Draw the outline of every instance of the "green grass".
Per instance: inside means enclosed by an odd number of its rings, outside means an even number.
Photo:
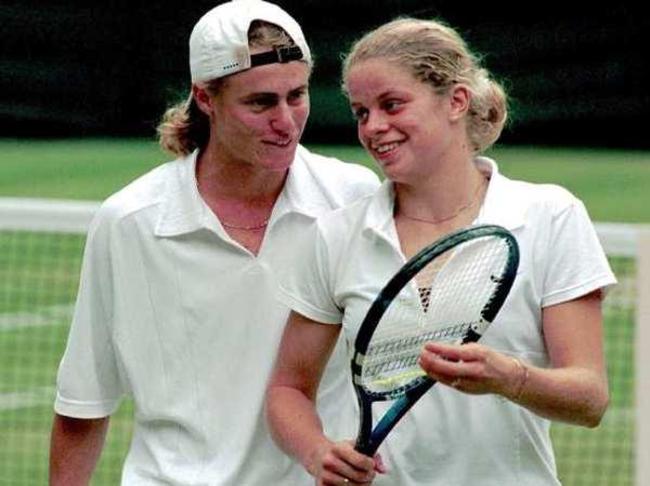
[[[33,309],[38,307],[53,306],[69,303],[76,293],[80,259],[85,241],[85,235],[64,235],[52,233],[35,233],[12,231],[2,231],[0,235],[0,313],[16,312],[21,309]]]
[[[0,429],[3,439],[0,443],[0,484],[10,486],[35,486],[47,484],[49,440],[52,417],[52,407],[48,405],[0,412]],[[117,413],[112,416],[105,447],[91,483],[94,486],[113,486],[119,484],[122,466],[131,437],[132,405],[130,401],[125,401]]]
[[[81,255],[85,238],[81,235],[38,234],[26,232],[0,232],[0,438],[0,484],[26,486],[46,484],[50,428],[53,414],[52,408],[57,368],[65,347],[71,315],[77,289]],[[130,440],[132,417],[132,404],[127,400],[111,419],[111,426],[105,449],[92,484],[98,486],[119,484],[121,468]]]
[[[0,139],[0,196],[41,197],[101,200],[141,174],[170,158],[160,150],[154,140],[138,139],[43,140],[22,140]],[[488,154],[498,161],[502,172],[511,177],[537,182],[557,183],[569,189],[584,201],[594,221],[650,222],[650,190],[650,152],[625,150],[531,147],[496,147]],[[361,148],[354,146],[313,146],[319,152],[374,167],[373,162]]]
[[[153,141],[134,139],[59,140],[50,141],[36,140],[0,140],[0,196],[84,199],[94,200],[103,199],[133,179],[168,159]]]

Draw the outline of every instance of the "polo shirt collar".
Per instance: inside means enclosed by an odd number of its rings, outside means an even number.
[[[291,166],[283,189],[274,208],[272,220],[276,220],[286,214],[293,212],[305,215],[310,218],[315,218],[336,206],[335,202],[329,199],[327,190],[320,182],[317,176],[312,172],[311,167],[307,162],[309,152],[300,144],[297,149],[295,158]]]
[[[496,162],[490,158],[479,156],[474,159],[480,171],[490,178],[483,205],[474,224],[495,224],[510,230],[523,226],[525,221],[525,205],[517,203],[513,198],[512,181],[500,174]],[[392,181],[385,180],[373,196],[366,214],[365,227],[390,239],[390,235],[395,231],[393,218],[394,208],[394,193]]]
[[[206,206],[199,194],[196,177],[196,166],[198,149],[187,156],[171,163],[171,170],[165,185],[166,191],[162,194],[161,211],[155,229],[155,235],[163,237],[171,237],[196,231],[206,226]]]
[[[380,187],[373,195],[368,207],[365,220],[365,228],[373,231],[387,238],[395,232],[393,216],[394,212],[394,188],[393,183],[387,179],[382,182]]]
[[[193,153],[172,163],[172,173],[166,184],[166,190],[162,197],[162,207],[155,231],[156,236],[169,237],[189,233],[204,228],[211,228],[218,232],[223,231],[216,217],[202,199],[198,190],[196,177],[197,149]],[[294,160],[290,168],[285,185],[273,210],[271,224],[283,215],[293,212],[301,213],[313,219],[332,207],[332,204],[304,159],[306,152],[305,147],[299,146]]]
[[[490,178],[484,201],[475,224],[493,224],[501,226],[509,230],[513,230],[524,225],[525,221],[525,205],[519,201],[512,181],[499,173],[497,165],[495,161],[487,157],[479,156],[474,160],[480,171]]]

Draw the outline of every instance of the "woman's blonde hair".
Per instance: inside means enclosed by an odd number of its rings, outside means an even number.
[[[478,59],[468,48],[465,42],[455,30],[439,21],[408,18],[401,18],[388,23],[370,32],[355,43],[343,63],[343,90],[350,69],[357,63],[371,59],[384,58],[406,68],[419,80],[432,86],[439,95],[447,94],[454,84],[464,84],[472,94],[468,112],[467,131],[468,138],[475,153],[482,152],[491,146],[499,137],[507,118],[507,101],[505,92],[501,85],[492,78],[486,69],[482,68]]]
[[[189,97],[184,101],[166,110],[157,128],[160,147],[176,156],[184,156],[189,154],[197,148],[202,148],[207,144],[210,134],[210,121],[208,116],[200,110],[190,91]],[[253,21],[249,29],[248,38],[250,48],[279,47],[286,47],[296,45],[286,32],[276,25],[262,21]],[[215,79],[206,83],[204,87],[210,95],[215,96],[226,81],[227,77]]]

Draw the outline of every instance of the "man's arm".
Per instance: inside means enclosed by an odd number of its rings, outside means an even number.
[[[55,414],[52,430],[50,449],[50,461],[49,482],[50,486],[86,486],[89,482],[103,447],[109,421],[109,417],[94,419],[78,419]]]

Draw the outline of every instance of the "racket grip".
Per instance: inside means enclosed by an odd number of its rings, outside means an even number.
[[[355,446],[355,450],[369,457],[373,457],[377,449],[379,444],[375,445],[370,441],[364,441],[357,439]]]

